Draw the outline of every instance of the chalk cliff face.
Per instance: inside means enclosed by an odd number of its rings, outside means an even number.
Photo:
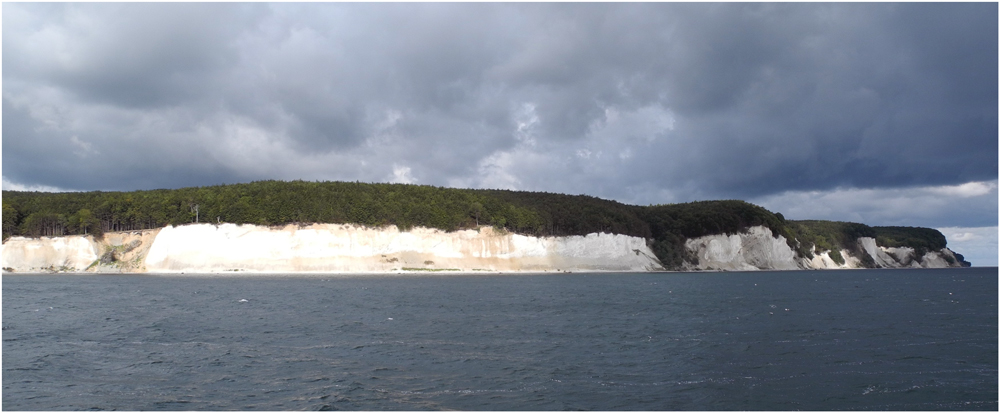
[[[561,237],[532,237],[498,231],[490,227],[452,232],[423,228],[401,231],[395,227],[373,228],[351,225],[321,224],[276,228],[228,224],[195,224],[161,229],[105,234],[100,241],[88,236],[45,237],[36,239],[13,237],[2,245],[3,271],[28,272],[143,272],[168,273],[257,272],[342,272],[346,273],[428,271],[544,272],[549,271],[654,271],[663,269],[644,239],[622,235],[602,234]],[[858,257],[847,250],[839,251],[845,262],[839,265],[825,252],[813,251],[813,258],[800,257],[782,236],[774,237],[770,229],[759,225],[739,234],[706,236],[687,240],[685,246],[697,262],[685,262],[681,270],[775,270],[864,268],[866,261],[880,268],[940,268],[961,266],[961,261],[947,248],[917,257],[913,248],[887,248],[878,246],[874,238],[858,238]]]
[[[689,239],[684,246],[697,257],[697,263],[684,263],[685,270],[778,270],[801,269],[838,269],[865,268],[862,257],[852,255],[849,250],[841,250],[840,254],[844,259],[844,264],[838,264],[830,257],[829,252],[818,253],[814,250],[812,259],[800,256],[789,246],[783,236],[774,237],[770,229],[762,226],[749,228],[746,232],[732,235],[719,234]],[[888,248],[877,246],[875,238],[864,237],[857,239],[861,250],[872,258],[877,268],[937,268],[958,267],[962,266],[952,251],[946,248],[939,251],[931,251],[918,258],[913,248]]]
[[[783,236],[773,237],[770,229],[762,226],[751,227],[746,233],[730,235],[721,234],[689,239],[684,246],[698,257],[698,264],[685,263],[685,269],[694,270],[746,270],[769,269],[783,270],[800,269],[801,265],[794,251],[787,245],[786,240]]]
[[[401,270],[520,271],[579,271],[583,270],[642,271],[659,269],[659,265],[642,238],[605,234],[592,234],[584,236],[538,238],[497,232],[490,228],[449,232],[423,228],[401,231],[393,226],[385,228],[369,228],[351,225],[317,224],[301,227],[290,225],[280,229],[224,224],[220,225],[193,225],[163,228],[146,258],[147,270],[153,272],[208,272],[231,271],[276,272],[388,272]]]
[[[145,256],[160,229],[139,231],[108,233],[100,240],[96,240],[91,236],[74,236],[33,238],[13,237],[5,242],[2,247],[2,264],[4,271],[31,272],[79,272],[83,271],[100,272],[145,272]]]
[[[91,237],[67,237],[31,239],[15,237],[3,245],[3,263],[4,269],[22,272],[48,271],[137,272],[177,273],[182,272],[374,272],[455,270],[464,271],[646,271],[663,269],[643,239],[622,235],[602,234],[562,237],[531,237],[495,231],[491,228],[450,232],[421,228],[400,232],[396,227],[372,228],[350,225],[320,224],[275,228],[228,224],[196,224],[151,231],[106,234],[103,240],[97,242]]]
[[[98,250],[91,237],[77,236],[68,236],[64,237],[58,237],[34,239],[21,237],[13,237],[3,244],[2,255],[2,264],[4,271],[12,270],[24,272],[55,271],[81,271],[89,266],[98,259]]]

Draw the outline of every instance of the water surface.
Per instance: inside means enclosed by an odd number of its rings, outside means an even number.
[[[7,410],[123,409],[128,410],[567,410],[841,410],[997,410],[998,391],[997,268],[967,269],[635,274],[334,276],[243,275],[3,275],[3,408]]]

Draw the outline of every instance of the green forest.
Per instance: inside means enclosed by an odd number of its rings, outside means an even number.
[[[857,223],[822,221],[792,221],[761,207],[739,200],[706,201],[648,206],[635,206],[589,196],[502,190],[444,188],[424,185],[350,182],[259,181],[253,183],[124,192],[77,192],[57,193],[2,191],[3,240],[16,235],[29,237],[89,234],[99,237],[105,232],[138,230],[193,223],[228,223],[276,226],[315,223],[359,224],[374,227],[396,225],[402,230],[420,226],[450,231],[488,225],[524,235],[547,236],[583,235],[598,232],[630,235],[646,238],[657,257],[668,268],[676,268],[685,260],[695,263],[696,257],[686,256],[685,239],[713,234],[733,234],[761,224],[784,238],[801,256],[812,257],[812,251],[832,251],[831,257],[842,262],[838,249],[858,250],[857,236],[875,237],[879,245],[889,247],[908,246],[923,252],[946,247],[945,237],[935,229],[907,227],[873,227]]]

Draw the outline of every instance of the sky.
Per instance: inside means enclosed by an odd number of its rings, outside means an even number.
[[[638,205],[741,198],[793,219],[819,219],[940,228],[951,246],[977,265],[997,265],[998,176],[998,3],[673,3],[609,4],[471,3],[336,4],[298,3],[3,3],[2,8],[2,176],[4,189],[53,191],[130,190],[200,186],[268,180],[326,180],[409,183],[462,188],[497,188],[590,195]]]

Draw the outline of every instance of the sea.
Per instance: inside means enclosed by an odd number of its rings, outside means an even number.
[[[334,275],[330,274],[130,275],[3,274],[2,280],[2,409],[7,410],[527,410],[998,410],[998,269],[992,268],[694,273],[637,273]]]

